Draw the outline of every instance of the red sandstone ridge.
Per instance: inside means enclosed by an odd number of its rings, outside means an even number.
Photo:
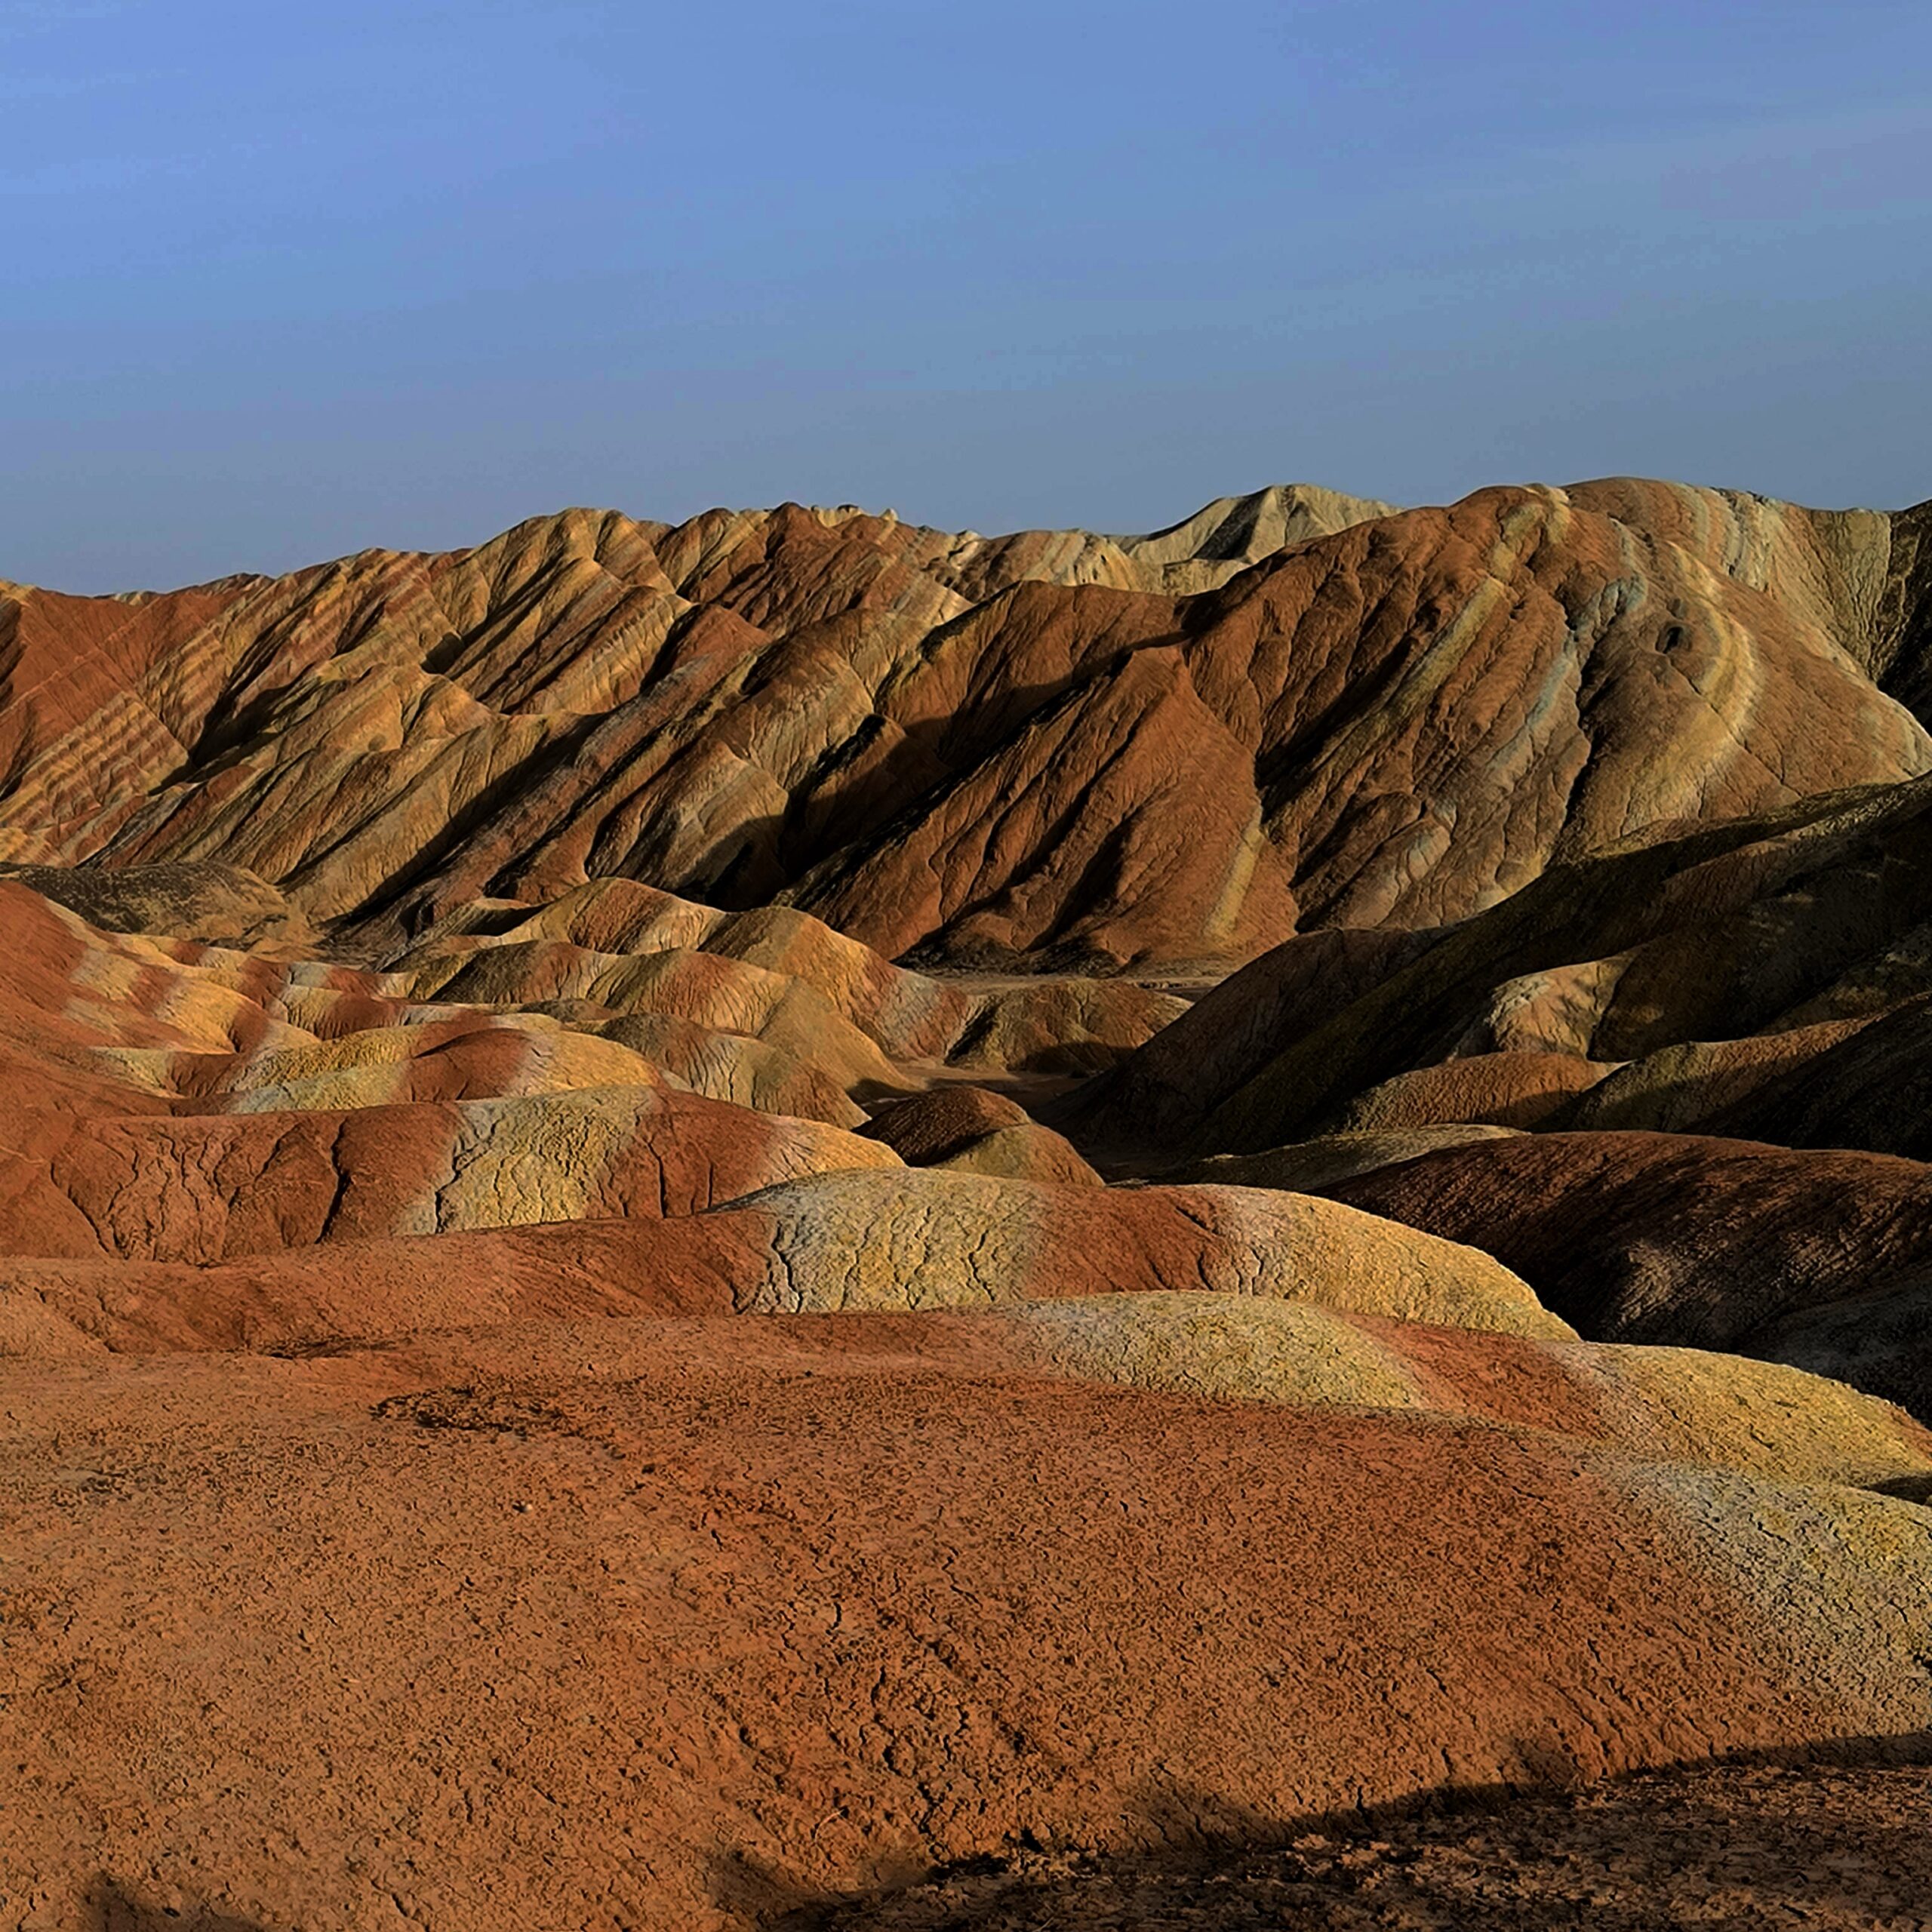
[[[1625,482],[1481,493],[1444,510],[1272,497],[1216,509],[1157,540],[956,537],[848,512],[715,512],[676,528],[580,511],[524,525],[475,551],[431,556],[371,552],[312,571],[127,602],[8,592],[0,857],[60,864],[226,862],[279,887],[305,916],[394,934],[492,894],[541,903],[594,878],[624,874],[727,907],[788,898],[879,951],[977,962],[1234,963],[1310,926],[1432,926],[1493,904],[1562,860],[1672,823],[1730,817],[1932,767],[1932,740],[1872,680],[1911,671],[1916,578],[1885,517],[1810,512],[1754,498]]]
[[[1381,1917],[1495,1887],[1429,1829],[1318,1860],[1321,1820],[1706,1761],[1906,1749],[1932,1731],[1932,1395],[1926,1379],[1932,828],[1927,514],[1819,513],[1732,494],[1612,481],[1407,512],[1302,489],[1227,500],[1152,537],[950,535],[849,510],[712,513],[677,528],[574,512],[445,556],[373,552],[312,571],[116,600],[0,591],[0,1921],[20,1927],[752,1929],[783,1924],[1020,1924],[1026,1912],[1318,1909],[1320,1880]],[[1586,1829],[1509,1897],[1651,1901]],[[1210,1839],[1235,1856],[1190,1890],[1174,1875]],[[1294,1897],[1253,1861],[1296,1841]]]

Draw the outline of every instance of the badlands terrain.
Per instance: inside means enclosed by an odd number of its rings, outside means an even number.
[[[848,509],[709,513],[677,527],[572,510],[445,555],[371,552],[293,574],[106,598],[0,587],[0,1924],[5,1932],[943,1927],[1932,1925],[1932,511],[1820,512],[1743,494],[1621,479],[1407,510],[1296,486],[1218,502],[1153,537],[952,534]]]

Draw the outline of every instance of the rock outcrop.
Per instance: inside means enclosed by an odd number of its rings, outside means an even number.
[[[1685,1128],[1715,1120],[1764,1081],[1790,1075],[1795,1091],[1815,1055],[1857,1057],[1888,1039],[1909,1060],[1912,1023],[1932,949],[1932,789],[1923,780],[1815,800],[1557,866],[1491,911],[1437,932],[1313,934],[1294,938],[1219,984],[1074,1107],[1088,1132],[1210,1152],[1253,1151],[1361,1120],[1412,1088],[1481,1118],[1495,1111],[1488,1092],[1456,1094],[1491,1067],[1570,1105],[1537,1115],[1537,1124],[1572,1120]],[[1863,1050],[1854,1038],[1897,1006],[1901,1015]],[[1605,1075],[1601,1095],[1583,1088],[1586,1061]]]
[[[974,1086],[949,1086],[891,1103],[881,1111],[864,1131],[893,1148],[908,1164],[1081,1185],[1102,1185],[1100,1177],[1066,1138],[1035,1121],[1015,1100]]]
[[[1302,928],[1441,925],[1494,904],[1560,862],[1676,823],[1730,818],[1932,768],[1932,740],[1872,675],[1915,676],[1923,575],[1884,515],[1813,512],[1734,494],[1620,481],[1479,493],[1448,509],[1396,512],[1302,494],[1222,503],[1139,546],[1066,534],[984,540],[846,512],[711,512],[675,528],[582,510],[524,525],[475,550],[433,556],[373,552],[310,571],[130,601],[5,593],[0,857],[43,865],[230,864],[277,885],[306,916],[395,936],[492,895],[543,903],[593,878],[626,875],[729,908],[788,898],[875,950],[974,963],[1237,963]]]
[[[1322,1187],[1325,1194],[1493,1254],[1532,1284],[1544,1303],[1592,1339],[1688,1345],[1767,1356],[1856,1378],[1862,1386],[1932,1414],[1932,1346],[1924,1327],[1901,1319],[1907,1307],[1922,1312],[1932,1297],[1932,1169],[1912,1161],[1853,1152],[1805,1151],[1693,1136],[1604,1131],[1519,1136],[1451,1149]],[[1885,1303],[1884,1318],[1868,1321],[1875,1300]]]

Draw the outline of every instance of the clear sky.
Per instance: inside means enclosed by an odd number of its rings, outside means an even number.
[[[946,526],[1153,528],[1214,495],[1297,479],[1416,503],[1490,482],[1635,472],[1737,485],[1818,503],[1900,506],[1932,492],[1932,0],[1690,0],[1471,5],[1466,0],[976,0],[655,5],[655,0],[0,1],[0,575],[78,589],[120,589],[293,565],[368,545],[449,546],[570,503],[674,518],[714,503],[852,500]]]

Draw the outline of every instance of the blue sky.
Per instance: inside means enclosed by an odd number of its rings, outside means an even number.
[[[99,590],[285,567],[374,543],[441,547],[573,502],[674,518],[712,504],[852,500],[946,526],[1152,528],[1214,495],[1295,478],[1417,503],[1486,483],[1632,472],[1742,486],[1814,503],[1897,506],[1932,494],[1932,7],[1924,0],[1595,5],[1226,0],[1212,8],[1059,1],[662,7],[645,0],[338,0],[325,9],[173,0],[0,0],[0,576]]]

